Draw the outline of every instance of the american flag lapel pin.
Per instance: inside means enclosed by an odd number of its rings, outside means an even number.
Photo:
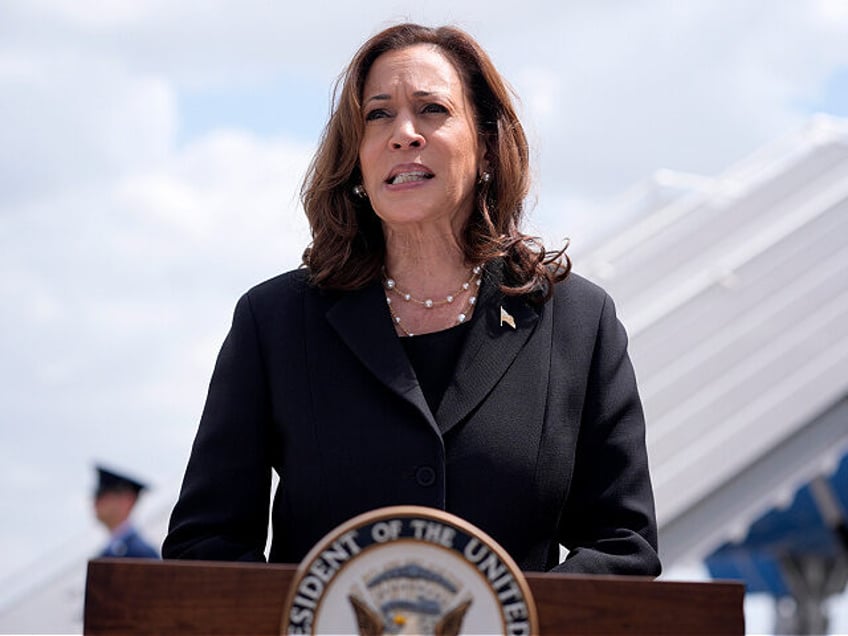
[[[505,324],[509,325],[512,329],[516,329],[515,321],[512,315],[510,315],[501,305],[500,310],[500,325],[502,326]]]

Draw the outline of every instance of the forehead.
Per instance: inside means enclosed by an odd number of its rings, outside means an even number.
[[[366,100],[375,93],[385,92],[394,87],[405,85],[414,90],[447,92],[459,95],[464,94],[464,87],[460,75],[452,62],[437,46],[428,44],[418,44],[401,49],[389,51],[379,56],[372,65],[366,77],[363,96]]]

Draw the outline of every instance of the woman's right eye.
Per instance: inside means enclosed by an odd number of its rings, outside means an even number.
[[[381,109],[377,108],[379,109],[374,109],[366,113],[365,120],[367,121],[371,121],[389,116],[385,109]]]

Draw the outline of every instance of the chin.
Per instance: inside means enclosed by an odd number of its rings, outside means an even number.
[[[445,208],[441,207],[436,210],[429,207],[424,209],[406,206],[400,209],[388,210],[376,213],[385,224],[394,227],[426,225],[442,225],[453,228],[459,213],[449,214],[442,212]]]

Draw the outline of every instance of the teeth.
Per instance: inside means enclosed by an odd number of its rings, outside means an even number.
[[[400,184],[418,181],[422,181],[432,177],[433,176],[426,172],[410,172],[406,173],[400,173],[391,179],[391,184]]]

